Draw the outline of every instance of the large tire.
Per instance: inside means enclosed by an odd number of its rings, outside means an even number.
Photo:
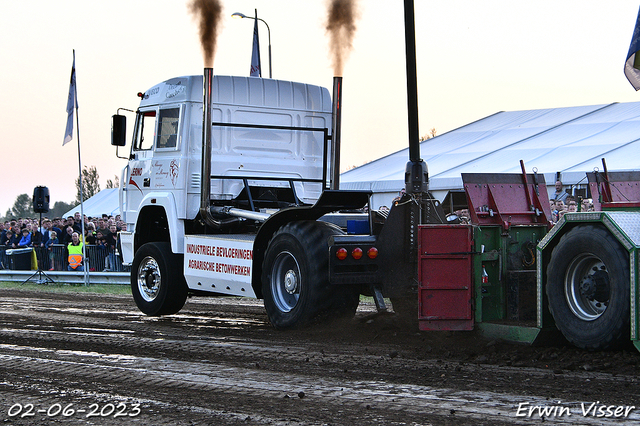
[[[547,270],[546,290],[550,310],[557,327],[570,342],[581,348],[592,350],[608,349],[629,340],[630,309],[630,287],[629,254],[609,232],[603,228],[591,225],[577,226],[565,234],[554,249]]]
[[[312,322],[327,318],[334,314],[345,315],[349,313],[353,314],[358,301],[358,292],[332,288],[328,283],[328,240],[330,236],[343,233],[340,229],[328,223],[313,221],[299,221],[286,224],[277,231],[269,242],[263,263],[262,286],[265,308],[271,324],[278,329],[302,328]]]
[[[133,260],[131,272],[131,290],[137,306],[144,313],[150,316],[167,315],[177,313],[183,306],[186,300],[188,289],[183,274],[182,256],[172,253],[170,243],[146,243],[138,249]]]

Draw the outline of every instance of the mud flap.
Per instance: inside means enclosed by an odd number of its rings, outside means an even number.
[[[420,225],[419,230],[419,330],[472,330],[474,326],[473,303],[473,236],[472,227],[467,225]]]

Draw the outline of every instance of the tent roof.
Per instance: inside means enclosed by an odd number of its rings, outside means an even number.
[[[91,217],[100,217],[104,214],[116,216],[115,215],[120,214],[119,207],[119,203],[118,188],[110,188],[108,189],[104,189],[90,198],[84,201],[83,211],[86,216]],[[79,205],[65,213],[64,217],[72,216],[73,215],[81,210],[81,206]]]
[[[547,182],[555,178],[555,172],[560,172],[563,184],[575,184],[585,178],[585,172],[602,169],[601,159],[605,157],[609,170],[626,170],[640,168],[640,102],[521,111],[499,112],[421,143],[421,156],[428,165],[431,190],[462,188],[461,173],[521,173],[519,160],[523,160],[528,171],[537,168],[538,173],[544,173]],[[404,187],[404,171],[409,157],[407,148],[341,174],[340,189],[371,189],[375,192],[397,191]]]

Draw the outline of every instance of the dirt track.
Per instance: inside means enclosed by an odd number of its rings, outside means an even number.
[[[542,409],[553,410],[543,420],[549,423],[588,424],[640,424],[640,355],[633,350],[590,354],[570,347],[531,347],[484,339],[474,333],[422,333],[404,330],[393,316],[373,316],[374,306],[361,305],[354,320],[323,327],[280,333],[270,327],[260,301],[224,298],[190,299],[178,315],[156,319],[141,315],[130,297],[1,290],[0,313],[0,420],[5,424],[136,424],[173,425],[210,424],[223,425],[248,424],[286,425],[313,424],[350,425],[459,425],[540,424]],[[620,405],[620,419],[582,413],[594,404],[610,406],[612,415]]]

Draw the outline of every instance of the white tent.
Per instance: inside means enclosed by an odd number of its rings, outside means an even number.
[[[430,191],[441,201],[451,189],[462,189],[461,173],[521,173],[520,160],[524,161],[528,173],[535,169],[544,174],[548,187],[552,189],[558,172],[564,185],[586,184],[585,173],[597,169],[602,170],[602,157],[606,160],[608,170],[628,170],[640,168],[640,102],[506,112],[497,113],[421,143],[421,157],[428,165]],[[365,189],[374,191],[373,207],[390,206],[391,201],[404,186],[404,171],[409,157],[407,148],[341,174],[340,189]]]
[[[110,188],[108,189],[104,189],[92,197],[84,201],[83,211],[86,216],[91,217],[101,217],[103,213],[110,216],[120,214],[119,203],[118,188]],[[64,214],[64,217],[73,216],[76,212],[80,212],[81,208],[80,204]]]

